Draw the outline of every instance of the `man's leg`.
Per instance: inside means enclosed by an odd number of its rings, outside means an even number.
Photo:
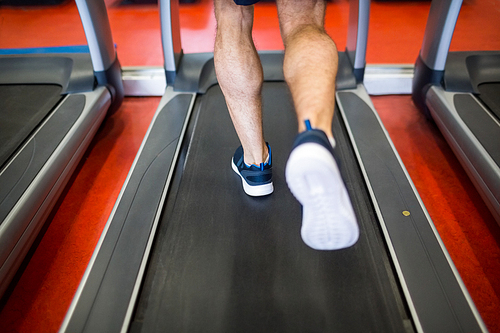
[[[262,66],[252,39],[253,13],[253,6],[240,6],[235,4],[233,0],[215,0],[215,12],[217,23],[217,30],[214,54],[215,68],[219,84],[225,97],[229,112],[244,151],[244,159],[247,164],[254,164],[258,165],[266,159],[268,152],[263,136],[261,108],[261,93],[263,78]]]
[[[292,94],[298,118],[299,132],[305,131],[304,121],[309,120],[313,128],[322,129],[328,137],[332,138],[331,127],[335,103],[335,81],[338,63],[338,57],[336,45],[324,30],[324,21],[326,6],[326,2],[321,0],[277,0],[281,32],[285,48],[284,75]]]
[[[217,23],[217,30],[214,55],[215,67],[219,84],[225,97],[231,118],[242,146],[237,149],[232,159],[232,168],[241,178],[244,192],[252,196],[270,195],[273,191],[271,163],[271,152],[263,139],[262,118],[262,100],[261,93],[263,81],[263,73],[262,66],[253,42],[252,35],[253,18],[254,10],[253,6],[244,6],[236,5],[233,0],[215,0],[215,12]]]
[[[286,166],[286,179],[291,191],[303,207],[301,235],[305,243],[314,249],[323,250],[341,249],[353,245],[359,237],[359,230],[350,199],[334,157],[333,145],[332,122],[335,104],[335,81],[338,63],[337,49],[333,41],[324,31],[324,20],[326,5],[324,0],[277,0],[282,37],[285,45],[284,76],[291,91],[298,119],[299,132]]]

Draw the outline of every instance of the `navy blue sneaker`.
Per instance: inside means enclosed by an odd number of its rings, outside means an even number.
[[[232,168],[236,174],[237,174],[241,177],[243,188],[246,194],[252,196],[263,196],[271,194],[274,189],[272,181],[272,166],[271,149],[268,143],[267,145],[269,152],[269,158],[267,163],[261,163],[260,166],[252,165],[248,166],[244,161],[243,149],[242,146],[238,147],[232,159]]]
[[[334,151],[324,131],[313,129],[307,121],[307,130],[298,135],[287,163],[285,173],[287,183],[292,193],[303,206],[301,235],[304,242],[313,249],[322,250],[333,250],[345,248],[353,245],[359,239],[359,229],[355,214],[347,191],[334,156]]]

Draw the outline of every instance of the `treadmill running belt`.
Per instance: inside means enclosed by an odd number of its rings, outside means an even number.
[[[283,82],[264,83],[263,98],[265,135],[273,150],[273,171],[275,191],[271,196],[257,198],[249,197],[243,192],[240,179],[231,169],[230,162],[239,141],[233,128],[219,86],[214,86],[196,102],[167,201],[131,326],[131,332],[313,332],[322,331],[359,332],[368,330],[376,332],[405,332],[413,329],[398,289],[371,205],[351,148],[347,143],[347,135],[340,119],[336,117],[334,126],[345,177],[361,227],[360,240],[353,248],[337,251],[315,251],[306,246],[300,237],[301,207],[289,192],[284,177],[284,167],[296,132],[297,124],[288,88]]]
[[[4,164],[21,144],[47,115],[61,99],[61,95],[62,87],[58,85],[0,85],[0,166],[1,168]]]

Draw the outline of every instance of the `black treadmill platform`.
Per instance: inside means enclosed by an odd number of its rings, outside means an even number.
[[[326,331],[359,332],[369,327],[378,332],[401,332],[414,330],[401,298],[379,228],[348,138],[339,118],[335,118],[335,131],[347,183],[361,227],[360,240],[354,247],[339,251],[315,251],[306,246],[300,237],[301,207],[288,190],[284,177],[284,168],[296,132],[297,124],[291,98],[285,83],[264,83],[264,130],[273,152],[273,172],[275,191],[272,195],[259,198],[249,197],[243,192],[240,179],[231,169],[230,160],[239,143],[228,114],[223,96],[218,86],[212,87],[197,103],[183,148],[185,158],[177,167],[172,188],[165,208],[142,291],[131,328],[131,332],[171,331],[176,332],[285,332]]]

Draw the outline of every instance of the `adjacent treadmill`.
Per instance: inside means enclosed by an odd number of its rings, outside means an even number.
[[[110,107],[116,111],[123,98],[123,89],[120,66],[117,59],[105,7],[104,2],[76,0],[88,42],[88,47],[67,47],[40,49],[0,50],[0,243],[0,297],[4,293],[54,205]]]
[[[351,248],[339,251],[315,251],[306,246],[300,238],[301,206],[288,191],[284,177],[284,167],[296,133],[297,123],[290,94],[282,76],[283,56],[281,52],[260,52],[264,69],[263,110],[265,136],[273,148],[275,192],[271,196],[256,198],[244,195],[239,177],[231,170],[230,161],[238,142],[215,76],[213,54],[182,54],[180,44],[178,2],[165,0],[160,5],[167,88],[60,330],[64,332],[303,332],[329,331],[350,332],[482,332],[486,329],[435,229],[362,84],[369,17],[369,0],[351,1],[347,51],[341,54],[337,84],[337,110],[333,125],[344,176],[360,223],[361,233],[359,242]]]
[[[416,62],[413,83],[413,100],[426,115],[433,118],[492,213],[496,220],[500,225],[500,51],[464,52],[449,52],[449,48],[463,0],[445,0],[432,2],[420,55]]]

